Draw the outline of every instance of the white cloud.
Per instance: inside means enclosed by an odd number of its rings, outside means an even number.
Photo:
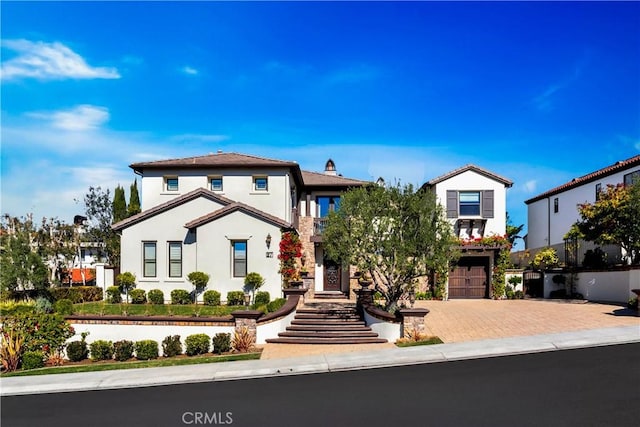
[[[52,126],[58,129],[70,131],[84,131],[98,128],[108,121],[110,116],[107,108],[84,104],[86,105],[79,105],[71,109],[48,113],[36,112],[26,114],[31,117],[43,119],[51,122]]]
[[[199,73],[200,72],[196,69],[192,67],[188,66],[184,66],[181,70],[182,70],[182,72],[188,75],[198,75]]]
[[[228,135],[208,134],[182,134],[180,135],[176,135],[171,138],[173,141],[186,143],[197,142],[219,142],[224,141],[229,139]]]
[[[1,75],[3,80],[15,80],[25,78],[33,78],[43,80],[82,79],[116,79],[121,77],[116,68],[108,67],[91,67],[82,57],[60,42],[47,43],[40,41],[35,42],[23,39],[3,40],[1,46],[19,54],[15,57],[5,61],[1,67]]]
[[[536,191],[537,187],[537,181],[535,180],[527,180],[522,186],[525,192],[528,193],[533,193]]]

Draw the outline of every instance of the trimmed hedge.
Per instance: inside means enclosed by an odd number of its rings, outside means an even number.
[[[92,360],[97,361],[104,360],[108,360],[112,359],[114,351],[113,345],[111,341],[98,340],[93,342],[89,345],[91,357]]]
[[[213,306],[217,306],[221,304],[220,303],[221,293],[215,290],[208,290],[204,292],[203,296],[203,300],[205,305]]]
[[[270,300],[270,296],[269,292],[265,291],[258,291],[255,296],[254,303],[256,306],[260,306],[269,304]]]
[[[180,335],[175,335],[171,336],[166,336],[162,342],[163,355],[166,357],[171,357],[176,356],[182,354],[182,345],[180,341]]]
[[[267,305],[267,308],[269,312],[274,312],[281,308],[285,303],[287,299],[282,298],[278,298],[271,302]]]
[[[21,365],[23,370],[27,370],[41,368],[45,366],[44,357],[44,353],[41,351],[28,351],[22,354]]]
[[[126,340],[119,341],[113,342],[114,358],[117,361],[125,361],[130,359],[133,357],[134,347],[134,342]]]
[[[106,292],[107,298],[107,302],[112,303],[121,303],[122,301],[122,295],[120,291],[120,288],[116,286],[112,286],[107,288]]]
[[[148,292],[147,297],[149,303],[157,305],[161,305],[164,304],[164,293],[159,289],[153,289]]]
[[[77,286],[75,287],[64,287],[52,288],[49,290],[53,300],[55,301],[63,299],[69,299],[75,304],[85,302],[95,302],[103,300],[103,289],[96,286]]]
[[[212,340],[213,348],[213,352],[219,354],[230,351],[231,349],[231,333],[217,333]]]
[[[147,298],[146,293],[143,289],[133,289],[129,291],[130,302],[133,304],[144,304],[147,302]]]
[[[181,289],[175,289],[171,291],[171,304],[178,305],[187,305],[192,303],[191,297],[188,291]]]
[[[141,360],[145,360],[154,359],[158,358],[159,353],[158,348],[158,342],[153,340],[142,340],[136,342],[134,346],[135,351],[137,359]]]
[[[210,340],[209,336],[205,334],[193,334],[186,337],[185,343],[186,349],[185,353],[189,356],[191,356],[208,353],[210,346],[209,342]]]
[[[69,299],[59,299],[61,300],[57,300],[54,304],[54,311],[59,314],[64,316],[65,315],[72,315],[73,313],[73,302]]]
[[[227,294],[227,305],[230,306],[235,306],[244,305],[244,292],[240,291],[229,291]]]
[[[87,359],[89,355],[89,351],[86,343],[84,339],[81,341],[74,341],[69,343],[66,348],[67,358],[72,362],[78,362]]]

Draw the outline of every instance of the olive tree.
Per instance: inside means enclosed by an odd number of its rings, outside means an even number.
[[[437,202],[435,195],[430,191],[422,189],[415,191],[412,185],[395,185],[386,187],[375,185],[351,189],[341,196],[340,210],[330,213],[323,234],[324,245],[327,256],[334,261],[355,266],[371,278],[375,290],[381,293],[385,301],[385,310],[394,311],[403,295],[413,288],[417,279],[435,273],[446,274],[451,263],[456,257],[455,240],[451,227],[445,216],[444,209]]]

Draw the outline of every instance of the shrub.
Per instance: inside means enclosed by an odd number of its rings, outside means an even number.
[[[627,305],[628,308],[633,310],[637,310],[639,306],[638,297],[631,297],[633,298],[629,298]]]
[[[143,289],[134,289],[129,292],[130,300],[132,304],[144,304],[147,302],[147,298],[146,293]]]
[[[91,359],[95,361],[106,360],[112,359],[114,351],[113,345],[111,341],[99,340],[93,342],[89,345],[90,349]]]
[[[163,355],[166,357],[173,357],[182,354],[182,345],[180,341],[180,335],[175,335],[171,336],[166,336],[162,342]]]
[[[142,340],[136,342],[134,346],[135,351],[137,359],[142,360],[148,360],[157,358],[159,353],[158,349],[158,345],[157,341],[151,340]]]
[[[227,294],[227,305],[229,306],[233,306],[244,305],[244,292],[240,291],[229,291]]]
[[[522,276],[510,276],[508,280],[508,283],[512,285],[514,288],[521,283],[522,283]]]
[[[207,290],[203,295],[203,300],[205,305],[213,306],[217,306],[220,305],[220,299],[221,295],[219,291],[213,290]]]
[[[125,361],[130,359],[133,357],[134,347],[134,342],[127,340],[123,340],[119,341],[113,342],[114,358],[117,361]]]
[[[38,313],[52,313],[53,311],[53,306],[50,301],[46,298],[42,297],[38,297],[35,301],[35,311]]]
[[[274,312],[278,310],[285,304],[286,300],[287,299],[281,298],[279,298],[272,301],[267,305],[268,312]]]
[[[69,343],[66,348],[67,358],[72,362],[78,362],[87,359],[89,355],[89,352],[84,335],[81,341],[74,341]]]
[[[253,346],[254,342],[253,337],[249,331],[248,327],[243,327],[234,332],[232,348],[234,352],[246,352],[250,350]]]
[[[258,291],[255,296],[254,300],[254,304],[257,306],[265,305],[269,304],[270,300],[270,296],[269,292],[265,291]]]
[[[506,285],[505,291],[505,295],[507,298],[508,299],[512,299],[515,297],[515,293],[512,286],[510,285]]]
[[[416,300],[429,300],[433,299],[433,295],[432,295],[431,291],[427,291],[423,292],[416,292]]]
[[[550,292],[549,298],[554,299],[560,299],[567,298],[567,294],[566,289],[558,289],[560,290],[555,290]]]
[[[106,292],[107,296],[107,301],[110,303],[121,303],[122,301],[122,297],[121,292],[119,287],[115,286],[112,286],[107,288]]]
[[[231,333],[217,333],[213,338],[212,342],[213,346],[213,352],[219,354],[230,351],[231,347]]]
[[[524,299],[524,292],[520,290],[516,290],[514,294],[514,298],[517,299]]]
[[[15,371],[18,367],[20,360],[20,355],[23,349],[24,338],[20,333],[10,329],[5,330],[3,327],[2,332],[2,340],[0,340],[0,358],[2,365],[7,372]]]
[[[545,270],[547,268],[556,267],[559,263],[559,259],[556,250],[550,247],[547,247],[536,254],[531,264],[535,269]]]
[[[164,304],[164,294],[161,290],[157,289],[154,289],[149,291],[147,296],[148,300],[151,304],[160,305]]]
[[[86,302],[94,302],[103,300],[103,289],[96,286],[76,286],[74,287],[62,287],[49,289],[54,302],[61,299],[70,299],[74,304]]]
[[[197,292],[201,292],[207,286],[210,276],[204,272],[198,271],[190,272],[187,277],[188,281],[192,283],[195,288]]]
[[[189,356],[204,354],[208,352],[210,347],[209,343],[210,339],[208,335],[204,334],[193,334],[186,337],[185,343],[186,349],[185,353]]]
[[[22,359],[21,366],[22,364],[22,369],[27,370],[41,368],[45,366],[44,357],[44,353],[41,351],[29,351],[22,354]]]
[[[171,304],[173,304],[186,305],[191,303],[191,298],[189,292],[183,289],[173,289],[170,294],[171,298]]]
[[[263,277],[259,273],[255,272],[249,272],[245,277],[244,282],[244,286],[245,290],[254,294],[260,287],[264,285],[265,281]]]
[[[64,316],[65,315],[69,315],[73,314],[73,302],[69,299],[59,299],[61,300],[57,300],[54,304],[54,311],[59,314]]]
[[[3,318],[3,331],[12,331],[24,338],[23,346],[25,351],[43,351],[46,357],[56,353],[62,352],[66,345],[66,341],[75,335],[73,327],[58,314],[31,313],[27,313]]]

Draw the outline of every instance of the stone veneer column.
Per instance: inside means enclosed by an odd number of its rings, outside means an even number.
[[[313,298],[315,294],[315,278],[316,274],[315,269],[315,243],[310,240],[313,235],[314,223],[314,218],[310,216],[300,216],[299,219],[298,231],[302,245],[302,252],[306,257],[306,263],[301,267],[306,267],[309,276],[303,280],[305,287],[308,287],[309,292],[308,297]]]
[[[263,315],[262,311],[254,310],[246,310],[242,311],[236,311],[231,313],[235,321],[235,331],[239,333],[242,329],[242,328],[246,327],[252,337],[253,344],[257,343],[257,319]]]
[[[399,312],[402,318],[401,335],[404,338],[408,338],[410,332],[415,331],[425,336],[426,332],[425,317],[429,312],[429,309],[419,308],[409,308],[407,309],[400,309]]]

